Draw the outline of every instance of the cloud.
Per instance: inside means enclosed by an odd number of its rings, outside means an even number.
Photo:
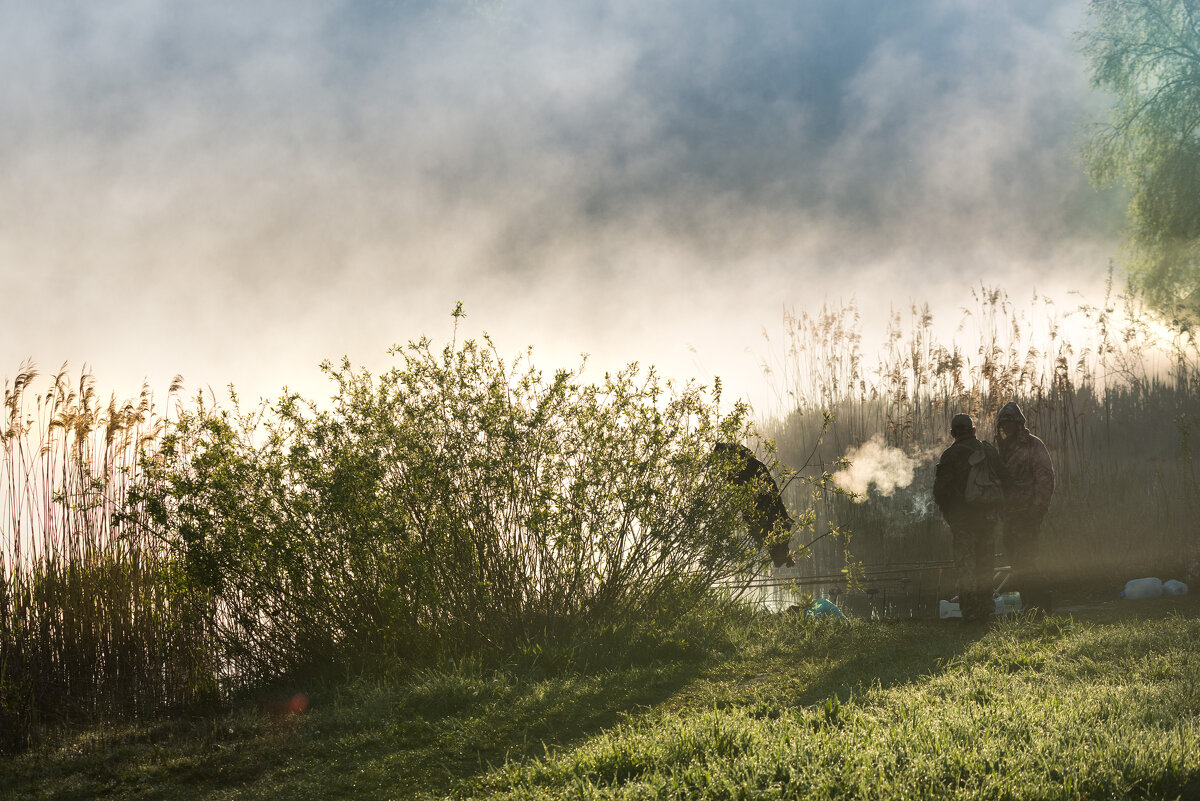
[[[585,350],[609,359],[665,362],[673,372],[701,369],[685,351],[692,344],[715,371],[736,370],[761,325],[773,323],[782,304],[856,293],[876,304],[953,298],[956,281],[1101,282],[1121,205],[1089,188],[1073,158],[1076,128],[1096,109],[1070,38],[1083,10],[1080,1],[988,3],[747,0],[743,3],[519,0],[512,2],[345,2],[300,8],[288,3],[175,5],[129,0],[94,6],[0,5],[0,69],[19,78],[1,86],[0,275],[21,297],[0,360],[12,364],[30,354],[107,363],[109,369],[254,383],[267,392],[328,355],[381,353],[392,342],[443,328],[455,299],[513,350],[534,341],[559,362]]]

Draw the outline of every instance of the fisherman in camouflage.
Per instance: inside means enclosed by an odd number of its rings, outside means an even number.
[[[756,458],[753,451],[741,444],[717,442],[714,448],[714,454],[721,462],[726,471],[726,479],[732,487],[744,487],[748,485],[753,492],[753,504],[744,511],[745,521],[752,539],[758,547],[767,550],[775,567],[795,567],[795,562],[790,553],[791,533],[795,525],[783,503],[781,493],[767,466]]]
[[[994,609],[991,586],[994,573],[994,535],[996,518],[999,512],[998,505],[972,504],[967,501],[967,487],[971,469],[971,457],[981,452],[1001,482],[1007,481],[1001,457],[992,445],[977,439],[973,422],[969,415],[959,414],[952,418],[950,434],[954,437],[954,443],[944,451],[937,466],[933,492],[935,501],[952,532],[954,557],[959,585],[959,600],[964,622],[988,620]]]
[[[1047,584],[1039,566],[1039,529],[1048,509],[1055,486],[1054,470],[1045,444],[1025,427],[1026,420],[1017,403],[1011,401],[1001,409],[997,417],[997,430],[1000,454],[1004,462],[1008,476],[1005,492],[1003,526],[1005,550],[1013,570],[1013,588],[1022,593],[1023,606],[1049,610],[1050,603]]]

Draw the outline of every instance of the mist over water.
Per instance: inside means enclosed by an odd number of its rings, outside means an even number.
[[[303,9],[285,3],[173,6],[132,0],[91,7],[0,5],[0,68],[19,78],[0,86],[0,260],[9,326],[0,354],[6,376],[30,355],[48,372],[64,360],[91,363],[101,382],[134,391],[144,377],[163,387],[180,372],[192,387],[235,382],[245,395],[274,394],[284,383],[318,397],[326,391],[315,365],[340,354],[379,368],[388,345],[420,336],[450,337],[449,311],[462,299],[469,314],[462,334],[490,331],[504,353],[535,345],[535,361],[546,367],[575,365],[588,352],[598,372],[636,359],[676,376],[723,377],[731,394],[761,394],[756,350],[785,305],[804,309],[854,297],[872,326],[892,307],[924,300],[949,321],[979,280],[1020,292],[1100,291],[1124,207],[1119,197],[1090,189],[1074,156],[1081,127],[1104,102],[1090,91],[1071,35],[1083,22],[1084,2],[748,2],[731,4],[581,0],[577,3],[344,2]]]

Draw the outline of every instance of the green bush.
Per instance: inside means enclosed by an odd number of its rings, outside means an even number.
[[[487,338],[435,350],[427,339],[391,350],[398,364],[378,377],[349,365],[322,365],[337,389],[326,409],[292,394],[249,413],[198,405],[183,415],[146,468],[147,480],[134,494],[148,525],[180,560],[231,678],[252,683],[299,670],[367,658],[407,659],[574,639],[657,618],[656,609],[685,608],[710,593],[713,583],[743,571],[755,556],[737,521],[756,488],[731,488],[722,479],[726,468],[711,456],[715,441],[741,441],[751,435],[744,404],[720,410],[720,387],[676,386],[634,365],[597,383],[584,383],[580,371],[560,370],[549,378],[533,367],[529,354],[506,362]]]

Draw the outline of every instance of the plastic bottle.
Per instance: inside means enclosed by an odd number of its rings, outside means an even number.
[[[996,616],[1016,612],[1021,609],[1021,600],[1019,592],[1006,592],[994,597],[995,611]]]
[[[1163,593],[1163,584],[1159,578],[1153,577],[1129,580],[1119,597],[1126,599],[1144,599],[1161,597]]]
[[[1163,583],[1163,594],[1173,596],[1186,595],[1188,592],[1188,585],[1177,580],[1169,580]]]

